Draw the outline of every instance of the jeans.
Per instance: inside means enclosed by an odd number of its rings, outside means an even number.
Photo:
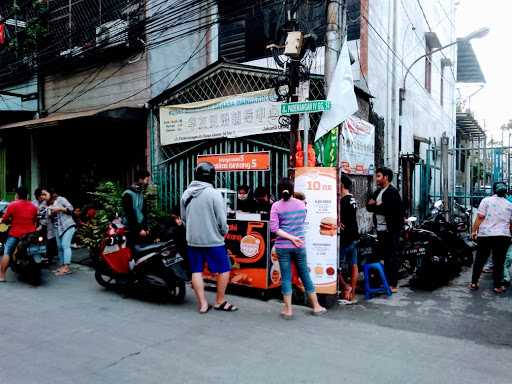
[[[400,233],[386,232],[378,232],[378,248],[377,252],[380,258],[384,260],[384,265],[385,273],[389,286],[394,287],[398,287],[398,273],[399,269],[398,258],[398,249],[399,245]]]
[[[340,256],[339,265],[356,265],[356,267],[358,263],[357,256],[358,258],[357,251],[357,243],[358,242],[354,241],[348,244],[342,244],[340,247]]]
[[[494,288],[500,288],[502,284],[504,269],[505,257],[510,244],[510,237],[502,236],[491,236],[487,237],[478,237],[477,242],[478,246],[477,253],[473,267],[472,282],[474,284],[478,284],[484,265],[492,251],[493,265],[493,272]]]
[[[304,248],[276,248],[282,277],[282,294],[286,296],[292,294],[292,281],[291,264],[294,259],[296,264],[299,276],[303,284],[307,294],[313,294],[315,291],[309,272],[307,264],[306,251]]]
[[[510,269],[512,266],[512,246],[509,246],[506,256],[505,260],[504,269],[504,281],[509,282],[511,282],[511,276]]]
[[[76,227],[71,227],[65,231],[61,236],[57,235],[56,238],[58,250],[58,255],[61,265],[67,265],[71,264],[71,255],[72,257],[71,243],[74,235],[76,231]]]

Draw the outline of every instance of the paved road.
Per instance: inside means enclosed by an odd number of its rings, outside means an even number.
[[[403,289],[391,299],[377,299],[354,306],[337,308],[321,319],[310,316],[305,308],[300,309],[295,321],[285,322],[278,317],[279,305],[277,301],[265,302],[249,298],[231,297],[242,309],[232,314],[212,312],[204,316],[196,315],[194,299],[181,306],[152,304],[132,299],[124,299],[97,286],[89,269],[78,266],[78,273],[58,279],[51,277],[45,286],[34,288],[13,281],[0,287],[1,318],[0,384],[116,383],[341,383],[507,383],[512,383],[512,293],[498,298],[486,291],[471,295],[464,287],[467,276],[463,276],[450,287],[432,293],[418,293]]]

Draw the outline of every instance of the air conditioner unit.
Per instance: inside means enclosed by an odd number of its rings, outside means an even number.
[[[128,30],[129,22],[119,19],[111,21],[105,23],[96,28],[96,45],[102,48],[109,48],[128,44]]]

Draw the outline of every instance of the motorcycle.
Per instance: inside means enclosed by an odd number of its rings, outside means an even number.
[[[127,295],[142,295],[146,298],[154,299],[158,301],[168,301],[178,304],[184,302],[186,294],[186,284],[188,277],[184,267],[184,259],[179,253],[174,239],[159,243],[142,246],[136,246],[133,255],[131,250],[126,247],[126,228],[120,222],[114,222],[109,225],[105,238],[100,245],[99,257],[95,264],[95,278],[98,284],[108,289],[115,289]]]
[[[471,209],[467,209],[461,205],[455,202],[454,205],[463,215],[454,217],[450,220],[446,220],[446,212],[442,201],[437,201],[431,211],[431,215],[423,222],[421,227],[437,234],[445,243],[457,260],[460,266],[470,267],[473,262],[473,255],[477,244],[473,242],[468,232],[470,225]]]
[[[41,231],[37,231],[23,236],[19,241],[10,259],[10,264],[11,270],[17,274],[20,280],[34,286],[39,286],[42,282],[42,269],[48,267],[49,263],[47,255],[46,244],[45,239]],[[9,227],[8,225],[2,224],[0,228],[0,255],[4,254],[5,241],[7,240]]]

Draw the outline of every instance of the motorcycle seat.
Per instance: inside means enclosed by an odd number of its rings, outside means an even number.
[[[146,245],[140,246],[142,245],[136,245],[135,248],[135,252],[137,257],[139,257],[150,253],[155,252],[161,249],[163,245],[163,243],[158,243],[154,244]]]

